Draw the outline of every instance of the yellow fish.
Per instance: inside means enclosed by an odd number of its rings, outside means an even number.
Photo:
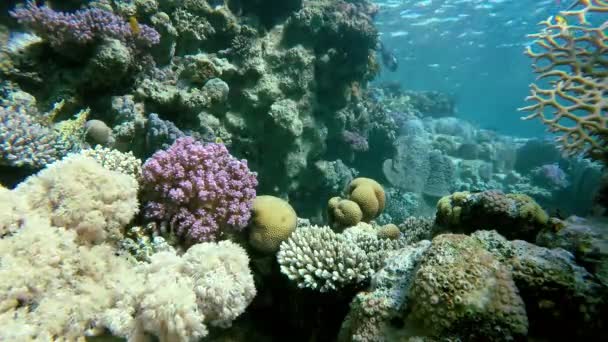
[[[215,143],[219,144],[223,144],[223,140],[219,137],[216,137],[215,139]]]
[[[557,15],[555,16],[555,20],[557,24],[557,25],[562,26],[567,26],[568,24],[566,18],[561,15]]]
[[[138,35],[141,31],[141,29],[136,17],[134,16],[130,16],[129,19],[129,24],[132,31],[135,35]]]

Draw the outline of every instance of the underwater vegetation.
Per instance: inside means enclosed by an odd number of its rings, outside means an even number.
[[[5,2],[0,20],[0,310],[0,341],[332,341],[458,341],[595,340],[608,333],[608,226],[607,127],[606,19],[591,16],[608,13],[608,4],[600,0],[583,1],[542,22],[527,53],[539,78],[531,87],[527,120],[538,118],[557,139],[511,136],[462,119],[454,94],[437,90],[414,90],[401,83],[372,82],[379,73],[401,70],[381,60],[385,53],[375,19],[381,6],[368,0],[166,0],[16,1]]]

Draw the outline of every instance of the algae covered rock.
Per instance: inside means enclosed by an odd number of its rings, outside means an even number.
[[[470,233],[480,229],[490,228],[495,229],[501,234],[510,239],[522,239],[533,242],[537,233],[549,225],[549,216],[531,197],[521,194],[505,194],[495,189],[476,193],[466,192],[458,192],[440,199],[437,204],[436,222],[441,226],[450,230],[458,232]]]

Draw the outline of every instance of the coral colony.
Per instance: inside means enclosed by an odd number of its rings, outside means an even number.
[[[176,342],[217,341],[320,341],[353,342],[426,341],[592,341],[608,337],[608,216],[607,40],[606,1],[511,1],[325,0],[237,1],[94,0],[90,1],[9,1],[9,12],[0,19],[0,341],[61,341],[110,340]],[[538,118],[552,135],[520,136],[477,124],[490,117],[507,127],[509,107],[482,111],[479,89],[496,82],[483,59],[493,59],[500,47],[519,54],[523,34],[537,31],[534,23],[545,17],[526,52],[540,80],[531,86],[526,120]],[[474,61],[474,76],[460,63],[446,68],[433,59]],[[475,107],[462,112],[456,107],[473,88]],[[496,108],[508,94],[487,92],[483,94]],[[497,25],[508,29],[477,31],[477,25]],[[501,41],[493,47],[480,44],[480,39]],[[460,88],[454,79],[465,72],[467,78]],[[522,132],[531,125],[514,117]],[[438,55],[433,47],[449,40]],[[532,74],[528,65],[520,71],[524,77]]]

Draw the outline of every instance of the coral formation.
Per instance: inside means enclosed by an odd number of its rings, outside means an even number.
[[[390,341],[394,335],[390,334],[394,329],[391,324],[392,320],[402,319],[403,314],[408,306],[409,300],[408,296],[416,270],[425,253],[431,245],[429,241],[422,242],[399,249],[395,254],[387,258],[385,266],[373,276],[369,290],[358,293],[350,304],[350,310],[342,325],[338,338],[340,342],[353,341]]]
[[[40,168],[59,159],[65,155],[71,150],[70,145],[51,129],[36,122],[34,118],[22,112],[18,109],[0,107],[0,164],[16,166],[27,166],[35,168]]]
[[[336,225],[338,229],[341,228],[353,226],[357,224],[362,220],[363,216],[362,210],[356,202],[338,197],[332,197],[328,203],[328,218],[331,225]]]
[[[272,196],[265,195],[258,196],[253,200],[253,204],[251,212],[251,222],[249,226],[249,243],[257,250],[264,253],[274,253],[278,251],[281,243],[287,239],[296,228],[297,222],[297,216],[295,211],[289,203],[279,198]]]
[[[34,1],[28,1],[25,7],[15,9],[10,14],[22,24],[27,26],[40,36],[48,41],[54,47],[60,49],[69,47],[69,44],[86,44],[105,38],[113,38],[136,44],[147,46],[157,44],[160,39],[158,32],[149,26],[141,24],[135,29],[125,20],[109,11],[97,8],[80,10],[73,13],[59,12],[53,10],[46,6],[38,7]]]
[[[141,160],[135,157],[132,152],[121,152],[117,150],[106,148],[98,145],[93,149],[84,149],[79,152],[79,154],[90,157],[106,169],[128,175],[134,178],[139,183],[142,181],[142,164]]]
[[[469,232],[490,227],[509,238],[533,241],[540,230],[548,226],[549,216],[533,199],[526,195],[520,194],[504,194],[500,191],[490,190],[476,193],[464,192],[458,192],[440,199],[437,204],[436,222],[445,228]]]
[[[608,50],[608,37],[605,32],[606,22],[600,25],[582,26],[590,23],[585,19],[588,13],[608,11],[608,5],[601,1],[585,1],[584,9],[561,12],[564,17],[577,16],[581,25],[563,23],[552,17],[539,23],[544,27],[540,33],[529,35],[535,43],[526,50],[526,54],[534,60],[534,72],[539,74],[538,78],[550,80],[551,88],[542,88],[535,84],[531,84],[531,95],[526,99],[536,103],[520,109],[533,113],[522,118],[526,120],[538,118],[546,125],[549,131],[559,133],[557,140],[564,151],[569,154],[584,154],[595,159],[606,160],[608,131],[605,113],[608,107],[605,100],[605,94],[608,89],[608,79],[605,72],[607,63],[604,57]]]
[[[248,222],[257,184],[256,174],[250,171],[245,160],[239,161],[231,155],[223,144],[210,143],[205,145],[190,137],[178,138],[169,149],[156,152],[143,166],[143,186],[148,200],[144,208],[146,217],[150,219],[169,222],[176,235],[197,242],[215,240],[229,229],[240,230],[246,226]]]
[[[416,272],[409,297],[412,312],[410,316],[426,330],[424,335],[437,336],[458,336],[467,340],[503,340],[518,339],[527,335],[528,321],[524,304],[518,292],[509,269],[503,265],[472,238],[462,235],[445,234],[436,237]]]
[[[137,199],[138,185],[136,179],[131,176],[110,170],[104,168],[93,159],[85,156],[76,154],[50,164],[36,175],[32,176],[22,183],[13,191],[16,196],[20,196],[27,202],[31,215],[36,215],[48,219],[50,224],[75,230],[82,242],[99,243],[106,241],[116,241],[123,237],[124,228],[133,218],[139,210],[139,204]]]
[[[384,209],[386,200],[384,190],[380,184],[374,180],[368,178],[361,177],[353,179],[349,185],[346,191],[348,198],[359,206],[363,215],[362,220],[364,222],[368,222],[379,215]]]
[[[351,243],[343,235],[334,233],[329,227],[310,226],[296,229],[289,239],[282,243],[277,258],[282,272],[300,288],[308,288],[322,292],[335,291],[348,286],[359,285],[374,273],[366,254],[362,249]]]

